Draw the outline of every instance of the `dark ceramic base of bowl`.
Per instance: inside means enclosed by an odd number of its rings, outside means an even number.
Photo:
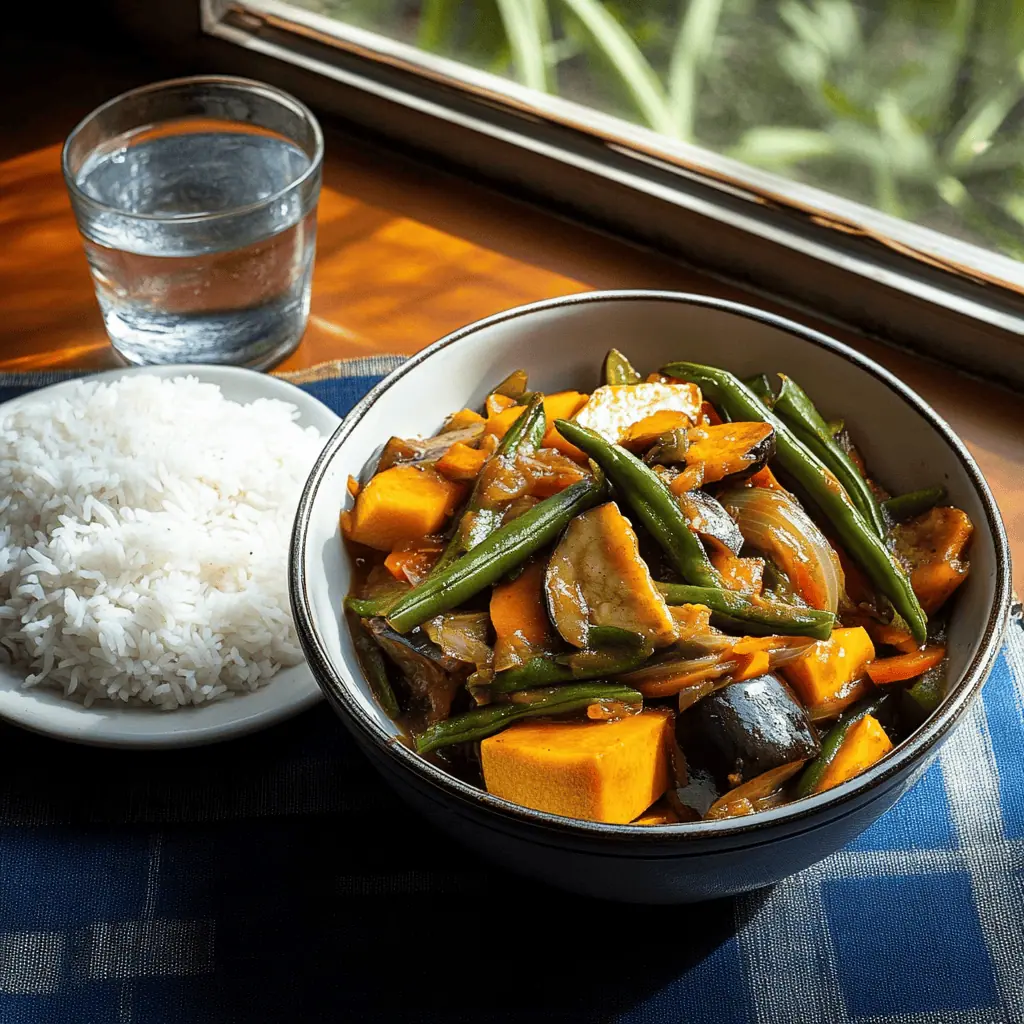
[[[762,828],[755,843],[750,836],[712,837],[669,835],[638,850],[634,842],[610,836],[570,838],[533,823],[505,817],[481,803],[465,805],[404,768],[354,728],[349,718],[331,701],[333,707],[381,776],[408,803],[438,827],[488,859],[522,875],[581,895],[634,904],[677,904],[698,902],[755,890],[775,883],[821,860],[845,846],[897,802],[935,759],[940,743],[906,773],[863,792],[858,800],[848,802],[835,817]]]

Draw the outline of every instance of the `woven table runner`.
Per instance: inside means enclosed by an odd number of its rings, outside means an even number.
[[[325,703],[264,733],[205,748],[167,752],[110,751],[65,744],[0,724],[0,1024],[188,1024],[192,1022],[435,1021],[611,1021],[793,1024],[797,1022],[1024,1022],[1024,633],[1016,620],[984,692],[918,785],[870,829],[839,853],[767,890],[693,907],[630,907],[568,896],[490,867],[434,830],[378,780]],[[333,363],[285,376],[342,414],[401,359],[381,357]],[[0,375],[0,402],[69,375],[52,374]]]

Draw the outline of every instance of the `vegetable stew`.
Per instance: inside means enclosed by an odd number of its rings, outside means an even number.
[[[508,800],[549,813],[611,823],[662,824],[748,815],[840,785],[885,757],[932,713],[945,692],[946,624],[952,596],[967,577],[972,524],[964,511],[946,505],[942,487],[893,496],[869,474],[838,409],[821,410],[789,375],[742,380],[719,368],[678,361],[645,376],[613,349],[600,368],[604,380],[590,392],[532,392],[526,370],[497,382],[482,408],[456,410],[433,437],[388,439],[363,482],[350,481],[351,506],[341,511],[342,531],[356,570],[346,613],[364,671],[383,710],[401,726],[405,743],[448,770]]]

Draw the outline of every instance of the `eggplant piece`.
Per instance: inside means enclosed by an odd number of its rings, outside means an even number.
[[[678,723],[680,744],[689,762],[701,764],[710,770],[724,792],[783,765],[815,758],[821,749],[819,739],[805,711],[783,682],[772,673],[748,680],[732,683],[712,693],[680,716]]]
[[[652,580],[649,569],[640,557],[636,533],[613,501],[583,513],[572,521],[550,558],[545,575],[545,594],[550,618],[561,636],[576,648],[587,648],[591,627],[614,627],[642,637],[653,646],[664,646],[673,642],[677,634],[675,623],[664,599]]]
[[[688,432],[689,444],[686,454],[687,466],[704,465],[704,484],[714,483],[729,477],[738,481],[764,468],[775,453],[775,431],[771,424],[760,422],[737,422],[708,426],[694,427]]]
[[[422,629],[417,627],[402,635],[389,627],[384,618],[378,617],[367,620],[367,628],[381,649],[400,671],[412,697],[425,707],[428,724],[444,719],[449,715],[453,698],[473,667],[445,654],[437,644],[433,643]]]
[[[413,464],[436,461],[453,445],[458,442],[470,444],[478,439],[484,432],[484,423],[481,422],[426,438],[405,439],[392,436],[383,449],[376,468],[377,474],[399,464]]]
[[[734,555],[739,555],[744,543],[744,537],[735,521],[728,513],[723,505],[710,495],[699,489],[678,495],[678,502],[691,530],[697,534],[702,540],[716,542]]]
[[[684,428],[678,428],[667,431],[658,437],[654,443],[646,452],[643,457],[643,461],[648,465],[670,465],[684,464],[690,444],[688,430]]]

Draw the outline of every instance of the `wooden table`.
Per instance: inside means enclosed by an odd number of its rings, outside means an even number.
[[[652,253],[645,252],[426,167],[329,133],[323,190],[319,210],[318,244],[310,325],[298,349],[281,368],[296,369],[328,360],[380,353],[412,353],[460,325],[520,303],[596,288],[651,287],[700,292],[766,304],[762,301]],[[59,168],[59,144],[34,145],[0,163],[0,371],[52,368],[100,368],[117,364],[103,329]],[[1015,584],[1024,582],[1024,497],[1017,485],[1024,456],[1018,397],[779,307],[778,311],[834,334],[881,362],[924,396],[960,433],[985,472],[1001,505],[1016,558]]]

